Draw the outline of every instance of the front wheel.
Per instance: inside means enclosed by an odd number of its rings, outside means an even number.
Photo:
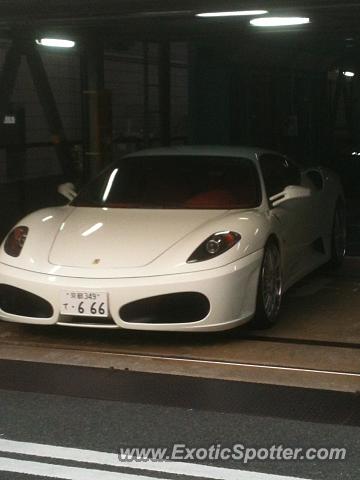
[[[269,241],[265,248],[263,260],[260,275],[257,296],[257,304],[256,313],[252,323],[255,328],[269,328],[275,324],[279,314],[282,298],[283,289],[282,280],[281,253],[275,241]]]
[[[333,223],[332,234],[331,251],[331,255],[330,266],[334,268],[339,268],[342,264],[345,256],[346,250],[346,216],[345,209],[341,202],[338,202],[335,210]]]

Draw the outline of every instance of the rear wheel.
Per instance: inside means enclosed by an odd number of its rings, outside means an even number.
[[[263,260],[260,275],[257,297],[257,305],[255,317],[252,323],[255,328],[268,328],[272,326],[276,323],[279,313],[281,304],[283,287],[282,282],[281,253],[278,246],[275,241],[269,241],[265,248]]]
[[[346,214],[345,209],[342,203],[338,201],[335,211],[334,216],[332,233],[331,252],[331,257],[330,264],[333,268],[337,268],[341,266],[343,262],[345,256],[346,250]]]

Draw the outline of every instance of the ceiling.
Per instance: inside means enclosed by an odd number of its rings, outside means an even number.
[[[228,45],[232,56],[235,51],[240,61],[247,57],[252,59],[258,57],[260,62],[271,62],[277,56],[286,62],[293,57],[293,51],[297,52],[299,65],[309,63],[313,69],[319,58],[323,59],[327,68],[341,57],[351,57],[360,64],[360,1],[347,0],[249,0],[42,0],[0,0],[0,37],[11,36],[14,31],[22,32],[28,30],[37,35],[65,32],[74,36],[90,32],[101,36],[112,45],[120,45],[123,40],[140,40],[159,41],[163,40],[182,41],[193,40],[205,42],[210,40],[221,45]],[[267,31],[249,26],[249,18],[206,19],[194,17],[196,13],[207,11],[218,11],[248,9],[267,9],[274,15],[292,14],[309,16],[312,24],[300,27]]]
[[[274,14],[292,13],[309,15],[313,23],[306,29],[311,32],[320,31],[327,33],[340,33],[353,34],[359,32],[360,9],[360,1],[348,0],[256,0],[185,0],[2,0],[0,4],[0,26],[7,28],[22,25],[37,28],[61,27],[65,28],[84,27],[106,28],[111,27],[118,27],[118,34],[126,34],[130,33],[147,35],[166,34],[174,37],[201,36],[204,32],[223,33],[242,32],[248,30],[248,21],[243,18],[220,20],[195,18],[194,14],[198,12],[247,9],[265,9]]]

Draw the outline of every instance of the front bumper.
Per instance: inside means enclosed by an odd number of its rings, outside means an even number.
[[[109,309],[113,322],[108,326],[80,323],[75,326],[102,328],[119,328],[137,330],[168,331],[212,331],[229,329],[244,323],[251,319],[255,312],[258,280],[264,251],[260,250],[240,260],[220,268],[184,274],[148,277],[109,279],[94,279],[65,277],[36,273],[0,264],[0,284],[8,285],[21,289],[39,296],[47,301],[52,305],[54,312],[51,318],[37,318],[10,314],[0,310],[0,318],[5,321],[30,324],[45,325],[61,325],[74,326],[60,314],[60,297],[63,290],[108,292],[109,301]],[[206,296],[210,303],[210,310],[207,316],[202,320],[190,323],[163,323],[159,324],[137,323],[129,323],[120,318],[119,311],[123,306],[135,301],[150,297],[180,292],[197,292]]]

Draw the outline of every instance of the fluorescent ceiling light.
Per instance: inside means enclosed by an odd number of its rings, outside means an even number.
[[[47,38],[43,38],[35,42],[39,45],[40,45],[48,47],[65,48],[72,48],[75,46],[75,42],[70,40],[61,39]]]
[[[264,15],[268,13],[270,13],[266,10],[246,10],[242,11],[232,11],[218,12],[200,13],[195,16],[207,18],[216,17],[228,17],[245,16],[249,16]]]
[[[261,18],[257,18],[250,21],[251,25],[258,27],[269,27],[286,26],[290,26],[301,25],[310,23],[310,18],[304,17],[265,17]]]
[[[346,78],[347,77],[351,78],[355,76],[355,73],[351,71],[344,71],[343,74]]]

